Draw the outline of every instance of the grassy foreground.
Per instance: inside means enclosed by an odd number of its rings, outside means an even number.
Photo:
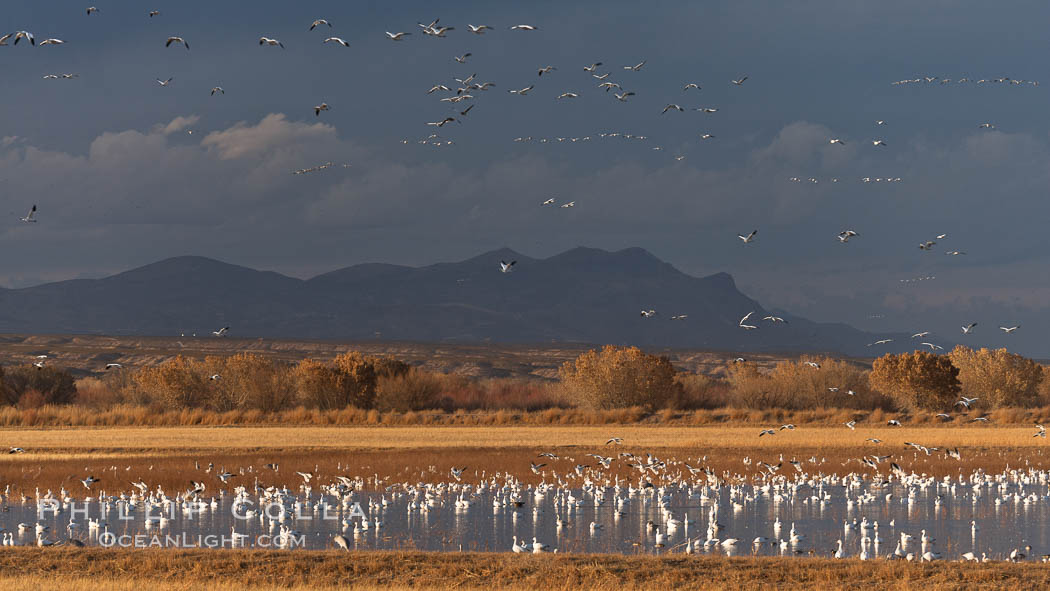
[[[811,589],[922,589],[929,591],[949,589],[1038,588],[1050,587],[1050,564],[999,564],[927,563],[786,558],[662,557],[633,557],[594,555],[439,554],[416,552],[291,552],[203,550],[193,551],[15,548],[0,552],[0,572],[19,574],[0,576],[0,584],[5,590],[55,588],[98,591],[133,590],[217,589],[226,590],[257,588],[330,589],[350,587],[364,589],[543,589],[751,589],[766,588]]]

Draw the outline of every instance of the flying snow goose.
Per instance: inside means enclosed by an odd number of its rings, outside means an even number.
[[[162,13],[158,10],[152,10],[148,13],[150,18],[152,18],[161,14]]]
[[[93,6],[86,8],[86,14],[89,15],[100,12],[98,8],[94,6]]]
[[[543,201],[541,205],[545,206],[547,205],[551,205],[555,203],[555,198],[550,198],[544,201]]]
[[[640,316],[645,318],[649,318],[653,317],[657,315],[657,311],[653,309],[648,309],[650,310],[643,310],[640,312]]]
[[[508,273],[512,271],[513,267],[516,263],[516,260],[512,260],[512,261],[508,263],[501,260],[500,263],[500,269],[501,273]]]
[[[514,25],[509,27],[510,30],[533,31],[537,30],[537,27],[532,25],[526,24],[520,24]]]
[[[643,60],[643,61],[633,66],[623,66],[624,71],[625,70],[630,70],[635,72],[640,71],[645,64],[646,64],[646,60]]]
[[[1002,326],[998,327],[1005,333],[1008,334],[1012,333],[1017,330],[1021,326],[1019,325],[1015,325],[1017,326],[1013,326],[1007,327]]]
[[[54,38],[50,38],[40,42],[40,46],[49,45],[60,45],[65,43],[65,41],[60,39]]]
[[[546,66],[538,69],[538,75],[541,76],[545,73],[549,73],[557,69],[556,67],[549,65]]]
[[[748,76],[744,76],[739,79],[730,81],[735,85],[740,86],[748,79]]]
[[[561,208],[573,208],[575,205],[575,201],[571,201],[562,205],[561,204]]]
[[[872,140],[872,145],[877,147],[880,146],[886,147],[886,143],[883,140],[879,139],[875,139],[877,140]]]
[[[683,91],[686,91],[691,88],[698,90],[701,90],[701,88],[698,84],[694,83],[688,83],[683,87]]]
[[[213,336],[220,337],[226,337],[231,327],[229,326],[225,326],[217,330],[212,332]]]
[[[38,207],[34,204],[29,212],[25,217],[21,218],[21,222],[32,223],[38,222],[35,216]]]
[[[738,238],[742,240],[746,244],[752,242],[754,238],[757,234],[757,230],[753,230],[752,232],[747,235],[737,234]]]
[[[583,68],[583,70],[587,72],[592,73],[596,72],[597,67],[602,65],[602,62],[595,62],[590,65]]]
[[[224,94],[224,90],[222,87],[216,86],[211,89],[211,94],[212,96],[217,93]]]
[[[332,42],[336,43],[344,47],[349,47],[350,44],[342,38],[332,36],[334,37],[329,37],[324,40],[322,44],[326,44]]]
[[[467,26],[471,33],[482,35],[486,30],[490,30],[492,27],[485,25],[476,25],[468,24]]]
[[[633,92],[625,92],[618,94],[614,93],[615,98],[622,102],[627,102],[627,98],[636,94]]]
[[[155,79],[158,84],[162,87],[168,87],[173,80],[173,77],[169,77],[168,79],[163,81],[159,79]]]
[[[35,39],[32,33],[22,30],[24,31],[17,31],[14,35],[14,40],[13,45],[17,45],[20,39],[27,39],[31,45],[35,45]]]
[[[278,46],[284,49],[283,43],[276,39],[270,38],[264,36],[259,38],[259,45]]]
[[[447,117],[441,121],[437,122],[427,122],[427,125],[431,126],[442,127],[446,124],[452,122],[457,121],[451,117]]]
[[[172,43],[183,44],[188,51],[189,47],[188,44],[181,36],[169,36],[166,41],[165,47],[168,47],[172,45]]]
[[[558,99],[573,98],[577,98],[578,94],[577,93],[569,92],[565,92],[555,97]]]
[[[829,140],[829,144],[832,144],[845,145],[845,144],[844,140],[837,138],[833,138]]]
[[[977,323],[971,323],[967,325],[962,327],[962,330],[963,334],[971,334],[972,330],[977,326]]]
[[[385,33],[390,40],[395,41],[402,41],[405,36],[411,35],[411,33],[403,32],[393,33],[386,31]]]
[[[517,94],[521,96],[525,95],[534,88],[534,84],[529,86],[521,89],[514,89],[507,91],[512,94]]]
[[[472,53],[468,52],[460,56],[454,56],[454,61],[461,64],[465,64],[468,58],[472,56]]]
[[[309,29],[311,32],[316,27],[320,25],[326,25],[332,28],[332,26],[327,20],[323,19],[316,19],[311,25]]]
[[[663,114],[670,110],[676,110],[680,112],[684,112],[684,109],[680,106],[676,104],[669,104],[663,108],[661,114]]]

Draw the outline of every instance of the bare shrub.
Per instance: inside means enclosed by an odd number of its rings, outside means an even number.
[[[412,368],[402,373],[384,376],[379,379],[377,388],[376,407],[382,411],[418,411],[435,408],[444,389],[445,383],[442,376]]]

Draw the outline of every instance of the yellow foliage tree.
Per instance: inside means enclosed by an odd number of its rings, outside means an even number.
[[[574,361],[564,363],[559,372],[561,380],[567,391],[581,405],[596,409],[610,409],[640,406],[651,411],[672,404],[681,394],[681,385],[675,381],[675,370],[667,357],[646,354],[636,347],[619,347],[608,345],[600,351],[593,350],[581,355]]]
[[[137,372],[134,377],[135,385],[153,400],[158,400],[170,408],[180,409],[205,406],[210,397],[207,380],[200,363],[180,355],[157,366],[144,368]]]
[[[948,356],[937,355],[924,351],[916,351],[909,354],[888,354],[875,360],[869,378],[869,382],[872,388],[893,397],[903,407],[914,410],[931,410],[940,411],[949,410],[955,403],[960,392],[959,371]]]
[[[993,350],[983,348],[975,351],[959,344],[948,354],[952,362],[959,370],[959,378],[963,396],[979,398],[976,405],[981,408],[989,408],[1007,406],[1030,406],[1036,404],[1043,373],[1041,366],[1031,360],[1003,349]]]

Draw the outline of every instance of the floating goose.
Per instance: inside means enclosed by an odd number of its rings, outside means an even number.
[[[188,51],[189,47],[188,44],[182,37],[176,36],[169,36],[166,42],[165,47],[169,47],[172,43],[183,44]]]
[[[259,45],[279,46],[284,49],[283,43],[276,39],[270,38],[264,36],[259,38]]]
[[[334,37],[329,37],[324,40],[322,44],[326,44],[332,42],[336,43],[344,47],[349,47],[349,43],[341,38],[332,36]]]
[[[516,263],[516,260],[512,260],[512,261],[508,263],[501,260],[500,263],[500,267],[501,273],[507,273],[511,272],[513,267]]]
[[[319,25],[326,25],[332,28],[332,26],[327,20],[323,19],[316,19],[311,25],[309,29],[311,31]]]

